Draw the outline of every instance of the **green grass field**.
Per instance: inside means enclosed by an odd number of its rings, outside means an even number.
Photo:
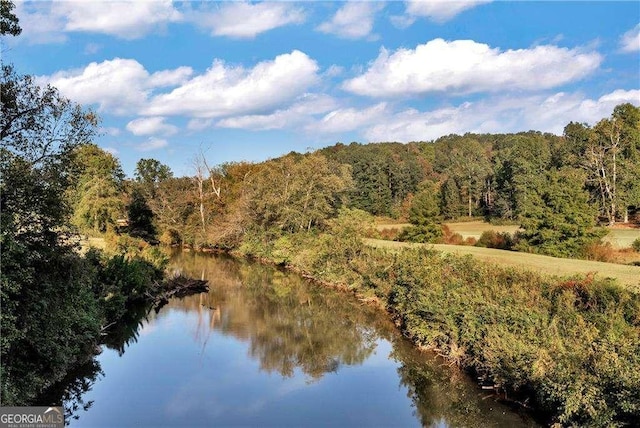
[[[502,232],[515,233],[520,227],[516,225],[495,225],[481,221],[466,222],[444,223],[455,233],[459,233],[465,239],[470,237],[479,239],[483,232],[491,230],[498,232]],[[630,248],[632,243],[635,239],[640,238],[640,228],[634,229],[610,229],[608,235],[602,239],[606,242],[610,242],[613,247],[619,249]],[[375,227],[380,231],[386,229],[401,229],[411,225],[408,223],[400,223],[398,224],[379,224]]]
[[[614,278],[621,284],[636,292],[640,292],[640,267],[574,259],[565,259],[533,254],[477,247],[434,244],[418,244],[370,239],[366,239],[365,243],[372,246],[383,248],[399,249],[405,247],[427,245],[439,251],[464,255],[469,254],[480,260],[499,265],[520,268],[537,271],[543,274],[562,276],[569,276],[577,274],[595,273],[596,277]]]

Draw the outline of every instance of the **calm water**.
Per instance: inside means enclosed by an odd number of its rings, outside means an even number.
[[[66,389],[76,398],[65,403],[77,419],[71,419],[71,426],[99,427],[196,426],[424,426],[531,426],[531,422],[489,398],[464,376],[444,366],[441,361],[417,351],[398,334],[383,314],[358,302],[350,296],[310,284],[299,277],[272,268],[225,258],[183,253],[173,259],[172,268],[192,276],[209,280],[211,292],[171,301],[156,314],[152,311],[140,319],[133,316],[131,325],[123,325],[97,358],[101,369],[87,368],[89,374]]]

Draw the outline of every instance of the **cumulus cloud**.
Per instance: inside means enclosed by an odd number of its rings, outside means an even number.
[[[376,97],[413,95],[434,92],[451,91],[457,93],[495,92],[509,90],[540,90],[554,87],[583,78],[598,68],[602,60],[601,55],[596,52],[584,52],[579,49],[570,49],[547,45],[524,49],[502,51],[484,44],[469,40],[446,41],[442,39],[436,39],[412,49],[402,49],[392,52],[382,48],[378,58],[373,62],[365,73],[344,83],[343,88],[356,94]]]
[[[453,133],[462,134],[467,132],[484,133],[511,132],[527,131],[531,129],[558,134],[562,134],[564,127],[571,121],[584,122],[592,124],[610,115],[616,105],[626,102],[640,104],[640,90],[617,90],[595,99],[585,98],[582,94],[560,92],[555,94],[520,97],[501,97],[488,99],[473,103],[466,102],[458,106],[453,106],[422,112],[415,109],[408,109],[393,114],[385,115],[383,120],[376,124],[363,130],[363,135],[370,141],[423,141],[430,140]]]
[[[356,130],[373,124],[383,119],[386,115],[391,113],[387,107],[387,103],[383,102],[364,109],[344,108],[334,110],[325,115],[321,120],[307,126],[307,131],[320,132],[326,134],[347,132]]]
[[[52,4],[49,2],[25,2],[19,1],[15,3],[16,8],[15,13],[19,18],[19,23],[23,31],[19,37],[20,40],[25,40],[30,44],[62,43],[68,39],[64,32],[65,20],[64,16],[57,15],[52,13]]]
[[[394,25],[401,28],[407,27],[413,24],[417,18],[425,18],[438,23],[444,23],[464,11],[486,3],[489,3],[493,0],[410,0],[405,2],[405,14],[400,16],[392,16],[391,20]]]
[[[302,52],[296,50],[290,53],[277,56],[274,60],[261,62],[250,69],[230,66],[219,60],[214,61],[213,65],[204,74],[194,77],[169,93],[157,95],[144,110],[145,115],[163,116],[170,115],[185,115],[197,118],[209,118],[233,115],[259,114],[276,109],[298,97],[319,80],[318,72],[319,68],[315,61]]]
[[[462,1],[458,0],[411,0],[406,2],[406,13],[413,16],[429,18],[437,22],[443,22],[449,20],[464,11],[486,3],[490,3],[492,0],[466,0]]]
[[[169,23],[183,21],[183,15],[173,7],[172,0],[140,0],[138,1],[66,1],[44,2],[17,2],[17,11],[20,17],[20,23],[23,28],[25,36],[31,43],[52,43],[66,40],[65,32],[90,32],[110,35],[125,39],[134,39],[139,38]]]
[[[339,9],[331,19],[318,26],[317,30],[325,33],[334,34],[340,37],[351,39],[356,39],[368,37],[372,33],[375,16],[377,12],[384,8],[384,3],[364,2],[347,2],[343,7]]]
[[[313,116],[324,113],[336,107],[338,103],[332,97],[322,94],[305,94],[296,100],[290,107],[277,110],[270,114],[254,115],[247,115],[232,117],[220,120],[216,123],[216,127],[258,130],[263,130],[293,128],[300,127],[312,120]]]
[[[185,80],[192,72],[190,68],[184,66],[174,70],[165,70],[150,74],[137,60],[116,58],[99,63],[93,62],[81,69],[58,72],[50,76],[40,77],[38,81],[50,83],[59,89],[62,94],[71,99],[82,104],[99,104],[99,111],[105,111],[120,115],[133,113],[141,109],[146,103],[153,89],[168,86],[173,86]]]
[[[221,6],[216,5],[219,9],[213,12],[206,12],[199,10],[193,12],[192,19],[203,27],[210,29],[212,36],[226,36],[234,38],[253,38],[259,34],[285,25],[302,23],[305,19],[303,10],[288,3],[283,2],[275,3],[266,3],[225,2]]]
[[[178,132],[178,128],[175,126],[164,122],[166,118],[162,117],[150,117],[146,118],[141,118],[130,121],[126,126],[126,129],[136,136],[155,135],[172,135]]]
[[[635,27],[623,34],[620,40],[620,45],[622,51],[627,53],[640,51],[640,24],[637,24]]]
[[[147,121],[130,123],[129,128],[138,132],[141,123],[148,127],[156,124],[164,133],[171,130],[157,117],[186,116],[192,119],[219,119],[227,116],[264,115],[286,107],[308,92],[309,88],[320,81],[319,68],[315,61],[298,50],[291,53],[280,55],[272,60],[260,62],[251,68],[229,65],[220,60],[214,60],[213,65],[202,74],[196,75],[190,67],[182,67],[150,73],[137,60],[116,58],[98,63],[93,62],[83,68],[58,72],[50,76],[40,76],[37,82],[43,84],[50,83],[58,88],[63,95],[82,104],[97,104],[99,111],[109,114],[123,115],[152,116]],[[210,124],[191,122],[188,128],[193,130],[202,129]]]
[[[158,26],[163,24],[182,21],[182,14],[174,8],[171,0],[139,0],[137,1],[66,1],[53,3],[52,13],[66,17],[65,31],[80,31],[107,34],[127,39],[135,39],[145,35]]]
[[[168,146],[168,141],[164,139],[154,137],[150,137],[147,141],[139,144],[134,148],[139,151],[151,151],[159,149]]]

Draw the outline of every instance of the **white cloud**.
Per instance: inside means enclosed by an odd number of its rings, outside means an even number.
[[[170,86],[174,86],[183,82],[193,73],[190,67],[180,67],[174,70],[165,70],[150,74],[137,60],[116,58],[99,63],[93,62],[81,69],[57,72],[51,76],[40,77],[38,81],[50,83],[59,89],[62,94],[71,99],[82,104],[99,104],[99,110],[121,115],[137,112],[145,106],[153,89]]]
[[[168,146],[167,140],[159,138],[154,137],[150,137],[147,141],[139,144],[135,147],[139,151],[151,151],[159,149]]]
[[[63,16],[66,21],[64,28],[67,31],[77,31],[107,34],[127,39],[133,39],[141,37],[163,24],[181,21],[183,16],[174,8],[171,0],[139,0],[135,1],[61,1],[52,3],[52,15]]]
[[[30,43],[58,43],[66,40],[65,32],[88,32],[106,34],[126,39],[132,39],[139,38],[169,23],[183,20],[181,13],[174,8],[171,0],[139,0],[135,1],[86,1],[16,2],[16,11],[19,17],[25,39]]]
[[[165,117],[149,117],[147,118],[141,118],[130,121],[126,126],[126,129],[136,136],[151,135],[172,135],[178,132],[178,128],[173,125],[165,123]]]
[[[148,95],[148,88],[146,84],[149,77],[148,73],[141,64],[134,60],[128,59],[115,58],[101,63],[92,62],[83,69],[58,72],[49,77],[43,78],[59,89],[62,94],[76,102],[83,104],[99,104],[99,111],[108,111],[117,114],[126,114],[135,111],[143,106]]]
[[[640,90],[616,90],[597,99],[589,99],[578,93],[570,94],[561,92],[552,95],[519,97],[497,97],[473,103],[467,102],[455,107],[446,107],[426,112],[410,109],[387,115],[378,123],[362,132],[369,141],[428,141],[452,133],[463,134],[467,132],[490,133],[515,132],[533,130],[562,134],[564,127],[571,121],[593,124],[605,117],[609,117],[615,106],[626,101],[640,106]]]
[[[62,94],[76,102],[87,105],[98,104],[98,111],[110,114],[161,117],[181,115],[194,119],[222,118],[226,116],[267,115],[279,109],[284,109],[307,92],[309,88],[320,81],[319,68],[315,61],[300,51],[276,56],[273,60],[260,62],[251,68],[227,65],[223,61],[215,60],[210,68],[200,75],[195,75],[190,67],[182,67],[150,73],[137,60],[116,58],[99,63],[93,62],[80,69],[61,71],[49,76],[42,76],[37,79],[40,84],[50,83],[58,88]],[[193,130],[202,129],[210,124],[191,122],[187,128]],[[137,121],[128,126],[136,127]],[[164,132],[169,131],[165,124]]]
[[[417,18],[425,18],[438,23],[443,23],[453,18],[464,11],[486,3],[489,3],[493,0],[410,0],[405,2],[405,14],[400,16],[392,16],[391,21],[394,25],[400,28],[405,28],[413,24]]]
[[[387,109],[387,103],[383,102],[361,110],[353,108],[343,108],[334,110],[325,115],[322,119],[306,127],[308,131],[324,133],[339,133],[353,131],[372,124],[378,122],[391,112]]]
[[[228,66],[222,61],[216,60],[204,74],[195,77],[169,93],[158,95],[152,99],[144,114],[157,116],[176,115],[186,115],[198,118],[210,118],[234,115],[261,114],[276,109],[298,97],[319,80],[317,63],[305,54],[297,50],[290,53],[277,56],[274,60],[261,62],[250,69]]]
[[[374,22],[375,14],[384,7],[384,3],[368,2],[358,1],[356,2],[347,2],[343,7],[339,9],[331,19],[318,26],[317,30],[325,33],[334,34],[340,37],[351,39],[355,39],[367,37],[371,34]]]
[[[19,18],[19,23],[23,31],[19,37],[20,40],[25,40],[30,44],[38,44],[61,43],[67,40],[64,30],[65,21],[64,17],[52,13],[52,4],[49,2],[28,2],[18,1],[14,4],[16,5],[15,13]]]
[[[580,79],[597,69],[603,58],[596,52],[584,52],[579,49],[570,49],[547,45],[524,49],[502,51],[484,44],[469,40],[446,41],[441,39],[436,39],[412,49],[400,49],[392,53],[383,48],[378,57],[365,73],[344,83],[342,88],[357,94],[377,97],[386,96],[403,96],[446,91],[457,93],[492,92],[511,90],[532,90],[547,89]]]
[[[620,40],[621,50],[624,52],[633,52],[640,51],[640,23],[635,26],[635,27],[628,31],[622,36]]]
[[[192,119],[188,122],[187,127],[187,129],[191,131],[201,131],[205,129],[210,127],[212,125],[213,121],[212,119]]]
[[[276,3],[261,2],[263,3],[226,2],[221,5],[215,4],[219,9],[214,12],[194,11],[192,19],[206,28],[211,29],[211,36],[226,36],[234,38],[253,38],[259,34],[286,25],[303,23],[305,18],[303,11],[289,3],[282,2]]]
[[[411,0],[406,2],[406,13],[412,16],[419,17],[425,17],[437,22],[444,22],[451,19],[463,11],[473,8],[479,5],[491,2],[491,0]]]
[[[327,95],[317,94],[305,94],[296,100],[290,107],[277,110],[269,114],[236,116],[220,120],[216,123],[216,127],[261,130],[295,128],[302,126],[311,120],[314,115],[321,114],[337,107],[337,103],[333,98]]]
[[[102,127],[101,129],[100,127],[99,133],[103,133],[110,136],[116,136],[120,135],[121,131],[119,128],[113,127]]]
[[[103,148],[103,150],[112,155],[116,156],[120,153],[119,152],[116,148],[110,147],[105,147],[107,148]]]
[[[193,73],[192,67],[182,66],[176,69],[157,72],[151,75],[149,80],[148,85],[152,87],[159,87],[176,86],[185,83]]]

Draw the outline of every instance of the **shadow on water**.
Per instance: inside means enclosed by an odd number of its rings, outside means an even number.
[[[388,357],[396,366],[399,388],[406,391],[417,423],[426,426],[536,426],[531,420],[496,402],[494,397],[483,393],[464,374],[448,367],[435,356],[419,351],[399,334],[386,315],[374,308],[362,304],[350,295],[310,283],[299,276],[274,268],[223,256],[208,256],[191,253],[179,253],[173,257],[170,268],[191,277],[208,279],[210,292],[172,300],[157,313],[147,307],[134,308],[127,315],[126,321],[119,324],[104,341],[104,345],[122,356],[128,347],[136,346],[142,326],[159,321],[175,312],[187,314],[197,319],[190,332],[203,354],[214,334],[230,337],[247,344],[249,358],[258,362],[260,371],[288,378],[303,373],[307,384],[317,383],[327,374],[340,372],[345,368],[359,366],[375,354],[382,342],[388,342],[392,350]],[[49,392],[51,397],[63,398],[68,417],[76,418],[91,407],[93,402],[83,402],[83,395],[105,376],[94,358],[75,375],[69,378],[67,384]]]

